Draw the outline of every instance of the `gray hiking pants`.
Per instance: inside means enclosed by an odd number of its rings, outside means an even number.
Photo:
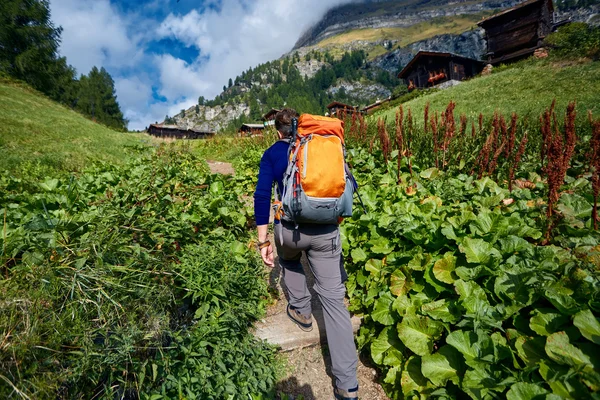
[[[343,281],[346,277],[344,269],[339,229],[337,225],[302,225],[296,230],[286,222],[275,225],[274,236],[285,284],[288,290],[290,305],[306,316],[311,316],[311,295],[307,287],[305,272],[300,261],[302,252],[305,251],[312,272],[315,277],[314,289],[318,296],[323,308],[327,340],[332,362],[332,370],[338,389],[349,390],[358,386],[357,375],[357,365],[358,359],[349,312],[344,303],[346,289]]]

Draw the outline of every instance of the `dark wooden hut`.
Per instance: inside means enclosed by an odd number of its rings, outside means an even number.
[[[264,124],[251,124],[245,123],[240,127],[239,132],[240,136],[244,137],[245,136],[251,136],[258,135],[262,134],[262,133],[265,128]]]
[[[544,38],[553,30],[553,16],[554,8],[552,0],[528,0],[520,4],[481,21],[477,24],[485,30],[487,42],[487,61],[493,65],[515,61],[531,55],[542,45]]]
[[[346,104],[340,102],[334,101],[327,106],[328,111],[330,117],[336,117],[342,119],[346,115],[350,116],[355,113],[359,113],[358,107]]]
[[[414,57],[402,70],[398,75],[399,78],[404,80],[409,90],[421,88],[433,87],[448,81],[461,81],[476,75],[482,71],[483,67],[483,62],[447,52],[419,51]]]
[[[215,132],[207,132],[194,129],[184,129],[179,127],[175,125],[151,124],[147,129],[147,133],[153,136],[164,138],[187,139],[202,139],[214,136]]]

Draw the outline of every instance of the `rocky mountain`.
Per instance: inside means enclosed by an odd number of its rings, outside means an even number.
[[[511,7],[522,1],[516,0],[490,0],[468,1],[464,0],[454,1],[424,0],[417,1],[411,0],[397,0],[384,2],[354,3],[333,8],[316,24],[309,29],[299,38],[294,47],[296,49],[317,44],[325,39],[338,34],[352,30],[371,28],[409,27],[435,18],[474,14]]]

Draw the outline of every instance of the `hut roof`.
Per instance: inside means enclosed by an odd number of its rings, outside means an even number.
[[[173,129],[182,130],[186,130],[185,128],[181,128],[176,125],[155,124],[154,124],[150,124],[150,127],[153,127],[163,129]]]
[[[478,22],[478,25],[482,27],[489,22],[519,10],[526,7],[539,3],[545,2],[549,4],[549,8],[551,12],[554,11],[554,6],[552,0],[528,0],[513,7],[493,15]]]
[[[338,107],[356,110],[357,108],[358,107],[342,103],[337,101],[334,101],[325,108],[330,109],[334,107]]]
[[[398,75],[398,78],[404,78],[412,68],[412,67],[420,58],[425,57],[455,58],[477,62],[481,62],[481,61],[462,56],[454,53],[446,52],[430,51],[426,51],[420,50],[413,58],[402,70]]]
[[[242,124],[242,127],[246,127],[252,129],[263,129],[264,127],[264,125],[262,124],[255,124],[246,123]]]
[[[392,98],[387,98],[382,100],[378,100],[374,103],[366,106],[361,110],[363,111],[367,111],[373,108],[390,101],[391,99]]]

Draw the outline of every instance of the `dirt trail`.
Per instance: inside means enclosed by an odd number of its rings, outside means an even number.
[[[287,362],[287,369],[284,376],[277,384],[278,399],[293,400],[333,400],[333,377],[331,373],[331,362],[326,345],[322,337],[321,340],[317,339],[313,345],[280,353]],[[389,400],[378,382],[380,380],[375,369],[370,365],[368,360],[359,359],[358,376],[360,388],[359,394],[361,399],[370,400]],[[267,318],[285,312],[287,304],[286,292],[282,286],[282,275],[275,253],[276,261],[276,267],[270,270],[269,279],[269,287],[275,302],[267,309]],[[312,288],[314,282],[314,278],[308,267],[306,259],[303,255],[302,262],[307,272],[307,282],[312,295],[313,310],[322,309],[318,299]],[[234,169],[230,163],[207,161],[212,173],[234,174]],[[284,319],[282,323],[294,325],[291,321]]]

